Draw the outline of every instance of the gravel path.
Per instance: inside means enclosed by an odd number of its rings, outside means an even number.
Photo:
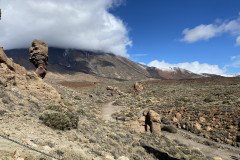
[[[125,106],[114,106],[113,103],[115,102],[111,102],[104,104],[102,110],[102,115],[103,119],[110,121],[117,121],[110,116],[113,114],[113,113],[121,111],[124,107],[125,109]]]
[[[239,156],[240,150],[240,148],[233,147],[231,146],[225,145],[218,143],[212,141],[202,137],[200,137],[194,134],[186,132],[186,131],[178,129],[178,133],[176,134],[165,132],[163,132],[164,135],[170,139],[174,139],[179,141],[181,143],[185,144],[191,148],[197,148],[205,155],[211,157],[220,157],[224,160],[232,160],[230,159],[236,160],[240,160],[240,154]],[[188,137],[192,137],[192,138],[196,139],[201,142],[207,141],[212,143],[213,144],[215,145],[211,146],[205,145],[201,143],[200,143],[188,138]]]

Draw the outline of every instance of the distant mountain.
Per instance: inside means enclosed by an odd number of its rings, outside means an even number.
[[[194,73],[187,70],[183,69],[177,67],[169,68],[169,70],[164,70],[153,67],[148,67],[147,69],[154,79],[155,78],[159,78],[164,77],[166,79],[189,79],[196,78],[200,78],[203,76]]]
[[[205,77],[224,77],[224,76],[213,74],[205,73],[200,74]]]
[[[148,78],[167,79],[180,79],[199,78],[203,76],[198,75],[186,70],[178,68],[174,68],[168,71],[161,70],[154,67],[148,67],[144,65],[134,62],[124,57],[118,56],[111,54],[99,52],[85,51],[84,50],[66,49],[53,48],[49,47],[49,60],[48,71],[62,73],[70,73],[81,72],[89,74],[96,76],[120,80],[140,80]],[[29,70],[35,70],[34,66],[29,62],[29,53],[28,49],[14,49],[12,50],[5,50],[7,56],[13,58],[14,61]]]

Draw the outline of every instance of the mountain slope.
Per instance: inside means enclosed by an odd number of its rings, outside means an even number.
[[[177,79],[200,78],[201,76],[188,71],[176,68],[170,71],[166,71],[158,69],[154,67],[148,67],[134,62],[124,57],[113,55],[115,54],[109,54],[105,53],[88,51],[80,50],[69,49],[65,50],[66,49],[51,48],[50,46],[49,51],[49,62],[48,71],[62,73],[71,73],[82,72],[87,74],[91,74],[95,76],[102,77],[119,80],[140,80],[148,78],[167,79]],[[6,54],[10,57],[17,63],[31,70],[35,70],[34,66],[28,60],[29,56],[28,49],[15,49],[13,50],[7,50]]]

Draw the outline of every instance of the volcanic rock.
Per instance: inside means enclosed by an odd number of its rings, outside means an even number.
[[[134,90],[137,92],[141,92],[144,88],[144,86],[142,82],[135,82],[134,86]]]
[[[150,111],[144,111],[142,116],[136,121],[131,122],[130,124],[131,128],[137,132],[141,132],[139,133],[145,132],[149,132],[149,131],[153,134],[160,136],[161,134],[161,126],[160,128],[161,120],[161,116],[159,114],[152,110],[148,110]]]
[[[1,63],[5,64],[7,68],[15,72],[23,74],[26,74],[26,69],[23,67],[17,64],[15,64],[11,58],[8,58],[4,52],[3,48],[1,46],[0,49],[0,63]]]
[[[33,63],[36,68],[36,72],[39,77],[44,78],[46,74],[48,62],[48,47],[46,43],[42,41],[38,40],[35,39],[32,43],[32,45],[29,49],[30,54],[30,58],[29,59],[31,63]]]
[[[58,92],[52,87],[47,84],[33,72],[27,72],[25,68],[13,62],[13,60],[7,57],[2,47],[0,47],[0,86],[2,86],[14,91],[15,92],[19,95],[26,95],[31,101],[35,101],[36,103],[41,102],[41,104],[49,105],[50,104],[56,104],[64,106],[64,105],[61,100],[61,98]]]
[[[109,91],[116,93],[120,95],[121,95],[125,94],[121,91],[120,91],[118,87],[108,86],[105,88]]]

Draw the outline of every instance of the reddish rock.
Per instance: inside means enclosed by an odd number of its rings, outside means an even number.
[[[32,43],[32,45],[29,49],[30,54],[30,58],[29,59],[31,63],[33,63],[36,68],[37,68],[35,72],[36,72],[39,77],[44,78],[46,74],[47,70],[48,60],[48,47],[46,43],[42,41],[38,40],[35,39]]]
[[[131,128],[138,132],[149,132],[149,131],[153,134],[160,136],[161,134],[161,126],[160,128],[161,120],[161,116],[159,114],[152,110],[148,111],[143,112],[143,116],[142,116],[136,121],[131,122],[130,124]]]
[[[141,92],[144,88],[143,82],[135,82],[134,86],[134,90],[137,92]]]
[[[178,122],[178,119],[175,117],[173,117],[172,120],[174,122]]]
[[[47,84],[33,72],[27,72],[25,68],[13,62],[12,58],[8,58],[4,52],[2,47],[0,47],[0,85],[7,87],[10,89],[14,89],[14,91],[21,95],[28,95],[32,102],[33,101],[41,101],[42,104],[46,105],[53,104],[65,106],[61,100],[61,97],[57,91],[52,87]]]
[[[199,120],[202,124],[203,123],[207,120],[203,117],[200,117]]]
[[[9,70],[10,68],[10,70],[20,74],[26,74],[27,72],[25,68],[13,62],[14,61],[10,58],[8,58],[4,52],[3,48],[1,46],[0,48],[0,63],[4,64],[6,65]]]
[[[121,91],[120,91],[118,87],[108,86],[105,88],[109,91],[111,91],[118,94],[119,95],[123,95],[125,93]]]
[[[194,125],[197,130],[201,130],[201,125],[197,122],[196,121],[195,125]]]
[[[179,121],[181,119],[182,115],[180,113],[176,113],[176,117]]]

